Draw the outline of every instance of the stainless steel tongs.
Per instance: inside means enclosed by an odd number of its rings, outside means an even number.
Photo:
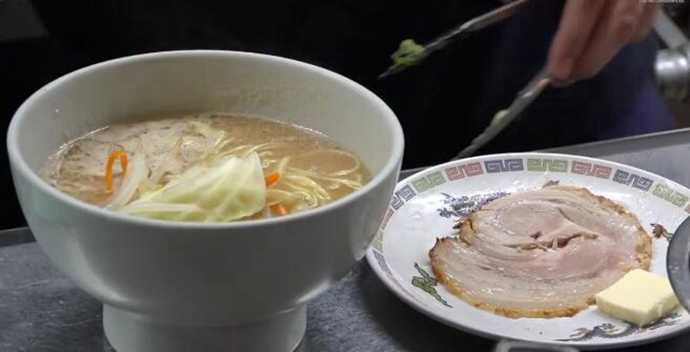
[[[511,17],[526,4],[530,0],[516,0],[489,12],[474,18],[447,32],[423,46],[422,51],[412,60],[403,64],[399,63],[395,63],[389,67],[386,71],[379,75],[380,79],[399,73],[412,66],[420,63],[430,55],[435,52],[444,48],[451,43],[466,37],[475,32],[483,29],[507,19]]]
[[[420,51],[415,53],[403,62],[397,61],[378,77],[382,78],[399,73],[411,66],[418,64],[434,52],[443,48],[452,42],[465,37],[470,34],[511,17],[527,4],[528,0],[516,0],[487,13],[472,19],[423,46]],[[517,96],[511,105],[505,110],[500,111],[495,115],[487,128],[479,135],[472,140],[471,144],[460,152],[453,160],[470,156],[493,139],[514,120],[551,84],[551,80],[543,68],[530,81]]]
[[[453,160],[461,159],[470,156],[494,138],[523,112],[551,83],[552,81],[548,76],[544,68],[538,74],[534,76],[526,86],[520,91],[515,99],[507,109],[499,111],[493,118],[488,127],[480,134],[472,140],[471,144],[461,151]]]

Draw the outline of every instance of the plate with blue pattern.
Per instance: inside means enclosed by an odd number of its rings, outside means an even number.
[[[645,343],[674,335],[690,328],[690,315],[680,307],[671,314],[646,327],[641,328],[602,314],[594,305],[572,317],[554,318],[507,318],[476,308],[455,296],[439,283],[432,272],[428,254],[438,238],[453,235],[452,227],[458,219],[466,216],[488,202],[510,193],[537,189],[550,182],[587,188],[595,194],[604,196],[623,205],[638,218],[645,229],[652,237],[652,257],[650,271],[666,276],[666,251],[673,232],[690,213],[690,190],[668,179],[630,166],[603,160],[571,155],[543,153],[509,153],[484,156],[455,161],[429,168],[399,182],[377,234],[367,254],[368,263],[385,285],[403,301],[422,313],[447,325],[482,336],[498,339],[511,339],[550,344],[569,345],[582,349],[614,348]]]

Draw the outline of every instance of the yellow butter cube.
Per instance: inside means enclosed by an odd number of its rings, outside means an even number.
[[[644,326],[669,314],[679,303],[667,278],[640,269],[636,269],[629,272],[611,286],[595,296],[598,308],[605,313],[616,318],[630,322],[640,326]]]

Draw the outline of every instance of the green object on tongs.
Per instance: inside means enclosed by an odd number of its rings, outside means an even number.
[[[385,72],[378,76],[379,79],[402,72],[405,69],[420,63],[434,52],[443,49],[449,44],[466,36],[472,33],[509,18],[525,5],[530,0],[515,0],[510,3],[466,22],[444,34],[423,46],[410,39],[406,39],[402,41],[397,51],[391,55],[393,63]]]

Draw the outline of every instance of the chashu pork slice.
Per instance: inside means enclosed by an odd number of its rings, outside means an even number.
[[[650,236],[644,231],[637,218],[623,207],[604,197],[594,195],[586,189],[566,186],[551,186],[538,190],[512,194],[489,203],[457,225],[457,236],[438,240],[429,253],[433,270],[438,280],[457,296],[478,307],[507,317],[550,317],[571,316],[592,304],[594,295],[608,287],[630,270],[637,268],[649,269],[651,250]]]

